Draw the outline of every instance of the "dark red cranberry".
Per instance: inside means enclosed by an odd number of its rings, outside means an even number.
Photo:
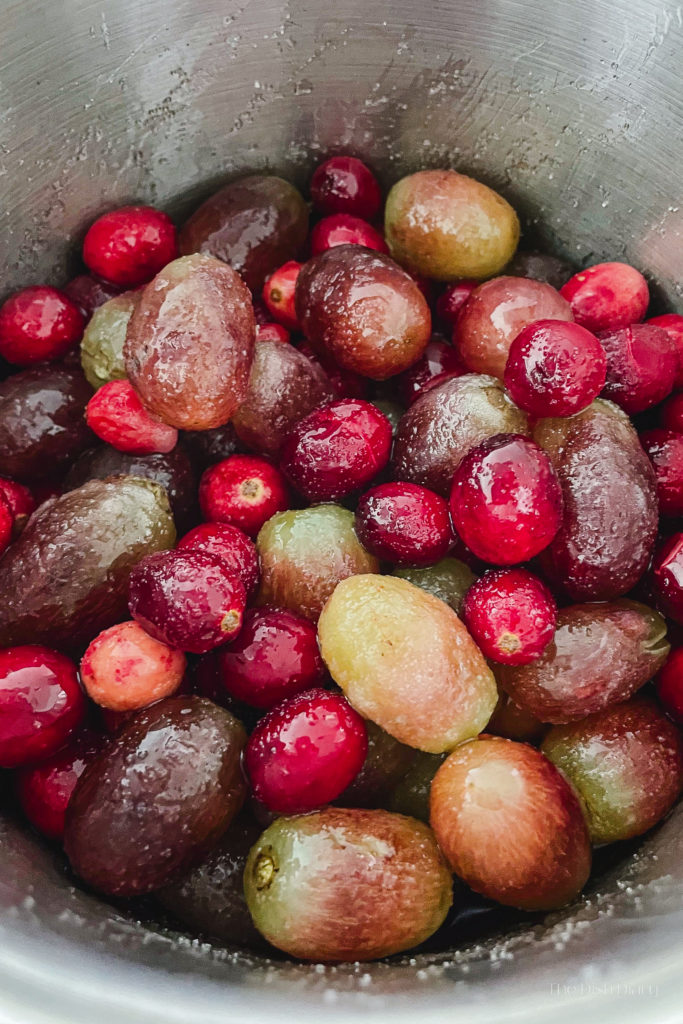
[[[300,271],[303,264],[296,261],[290,260],[277,269],[266,281],[263,287],[262,298],[269,312],[274,319],[290,330],[299,330],[299,323],[295,312],[294,299],[296,282]]]
[[[557,619],[557,608],[551,593],[541,580],[525,569],[515,568],[490,571],[475,581],[466,593],[462,610],[463,621],[484,655],[494,661],[510,665],[525,665],[539,658],[554,636]]]
[[[17,791],[22,810],[31,824],[49,839],[59,840],[63,838],[66,809],[77,782],[90,759],[96,755],[102,746],[102,737],[86,727],[71,738],[67,746],[37,766],[21,769],[17,775]]]
[[[300,493],[310,501],[325,501],[338,499],[369,483],[388,463],[391,450],[392,430],[389,419],[370,403],[355,399],[344,399],[314,411],[299,421],[286,437],[281,449],[280,458],[283,471]]]
[[[433,384],[434,380],[438,377],[440,381],[447,377],[458,376],[468,372],[462,363],[455,349],[437,336],[429,341],[424,353],[412,367],[397,377],[400,398],[406,405],[410,405],[422,394],[426,387]]]
[[[367,735],[363,720],[343,696],[317,689],[295,696],[279,704],[257,723],[245,748],[245,766],[256,798],[270,810],[280,814],[304,813],[319,808],[337,798],[353,780],[362,767],[367,750]]]
[[[670,339],[674,344],[678,352],[679,360],[679,369],[674,386],[677,389],[683,388],[683,316],[679,314],[673,314],[669,313],[651,318],[646,321],[646,325],[658,327],[666,331]]]
[[[366,398],[368,391],[368,379],[359,374],[341,367],[327,354],[323,352],[315,352],[306,341],[298,345],[299,350],[312,362],[323,369],[331,384],[337,398]]]
[[[593,332],[615,330],[635,324],[644,318],[649,302],[649,290],[645,278],[632,266],[617,262],[609,262],[595,265],[573,275],[560,290],[560,294],[569,302],[575,322]]]
[[[650,578],[650,585],[657,604],[661,611],[683,626],[683,532],[677,532],[663,542],[655,553]]]
[[[339,245],[351,244],[361,246],[388,254],[388,247],[382,235],[366,221],[358,217],[343,213],[337,213],[324,218],[316,224],[311,233],[310,243],[312,256]]]
[[[524,328],[513,341],[509,353],[504,376],[505,384],[516,405],[537,418],[570,416],[584,409],[598,396],[605,384],[607,362],[604,350],[594,334],[575,323],[556,320],[540,320]]]
[[[27,487],[11,479],[0,477],[0,495],[9,507],[12,518],[12,532],[15,537],[22,531],[29,518],[37,506],[34,496]]]
[[[361,497],[356,512],[355,527],[359,540],[369,552],[379,558],[401,566],[425,566],[438,561],[446,555],[453,540],[447,503],[441,496],[419,485],[402,482],[390,482],[376,486]]]
[[[455,328],[460,311],[480,282],[475,280],[469,280],[465,279],[446,286],[436,302],[436,315],[448,328]]]
[[[9,503],[4,496],[0,496],[0,554],[10,545],[14,530],[14,517]]]
[[[291,340],[290,332],[282,324],[269,322],[256,325],[256,342],[268,340],[277,341],[283,343],[289,343]]]
[[[10,296],[0,308],[0,355],[10,363],[27,367],[44,361],[59,359],[79,341],[83,334],[85,320],[78,306],[63,292],[48,286],[31,286]]]
[[[247,611],[240,635],[230,644],[216,654],[221,686],[234,698],[259,708],[269,708],[287,698],[320,685],[325,675],[325,669],[318,648],[316,626],[308,620],[285,609],[263,608]]]
[[[450,499],[450,511],[455,529],[472,552],[486,562],[501,565],[510,565],[526,561],[539,553],[551,542],[560,527],[562,518],[562,493],[560,483],[547,455],[536,443],[520,435],[504,434],[495,436],[472,449],[461,462],[454,475]]]
[[[64,292],[74,302],[81,312],[86,322],[90,320],[95,310],[105,302],[121,293],[121,289],[115,285],[101,280],[88,274],[81,274],[74,278],[65,285]]]
[[[660,514],[664,516],[676,516],[683,515],[683,434],[671,430],[653,429],[643,433],[640,437],[641,443],[649,458],[655,471]]]
[[[178,543],[177,550],[198,550],[220,559],[230,571],[236,574],[241,580],[248,597],[255,591],[259,578],[259,561],[255,545],[242,530],[230,523],[203,523],[190,531]]]
[[[679,724],[683,724],[683,647],[675,647],[671,652],[665,664],[658,674],[655,681],[657,694],[661,704],[669,717]]]
[[[662,405],[660,411],[659,420],[662,428],[680,433],[683,433],[683,393],[676,393],[669,397]]]
[[[251,537],[255,537],[265,522],[277,512],[290,508],[289,490],[282,473],[269,462],[262,458],[244,455],[236,455],[208,468],[200,479],[199,500],[204,519],[210,522],[223,522],[235,525]]]
[[[86,421],[91,430],[102,440],[120,451],[141,455],[157,453],[167,454],[174,449],[178,439],[178,431],[160,420],[146,409],[136,391],[127,380],[113,380],[103,385],[90,400],[86,409]]]
[[[68,657],[42,646],[30,645],[0,649],[0,767],[11,768],[38,762],[59,750],[80,724],[85,713],[86,701],[78,681],[76,666]]]
[[[677,348],[663,329],[642,324],[634,325],[610,332],[600,333],[599,339],[607,357],[606,385],[602,395],[619,405],[631,416],[660,402],[671,393],[679,370],[679,358]]]
[[[175,225],[165,213],[148,206],[126,206],[100,216],[90,227],[85,237],[83,247],[83,258],[90,271],[107,281],[124,288],[134,288],[149,281],[165,266],[178,256],[178,249]]]
[[[378,182],[368,167],[357,158],[346,156],[336,156],[328,159],[317,167],[312,177],[310,191],[315,209],[324,214],[346,213],[372,220],[380,211],[382,203],[381,191]]]
[[[162,551],[144,558],[131,572],[129,587],[129,607],[131,614],[151,636],[175,649],[195,653],[204,653],[233,638],[241,627],[246,601],[245,590],[238,576],[227,569],[224,563],[214,556],[200,551]]]

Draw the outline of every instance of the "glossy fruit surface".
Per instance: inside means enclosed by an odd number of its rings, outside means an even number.
[[[286,344],[291,341],[291,336],[290,331],[279,323],[267,323],[261,324],[256,322],[256,342],[263,341],[274,341]]]
[[[423,486],[449,498],[454,473],[464,456],[478,444],[498,434],[525,434],[529,430],[527,416],[511,402],[499,381],[491,377],[469,374],[457,378],[446,380],[420,396],[403,416],[398,427],[392,459],[395,478]]]
[[[196,254],[173,261],[145,288],[128,324],[124,352],[127,375],[149,410],[171,426],[190,430],[218,428],[229,419],[246,396],[255,338],[255,325],[249,292],[237,273],[221,261],[210,256]]]
[[[516,404],[534,417],[569,416],[589,406],[605,385],[607,361],[603,347],[593,334],[577,324],[565,321],[539,320],[526,327],[515,337],[510,348],[504,374],[505,385]]]
[[[433,384],[438,377],[445,379],[445,375],[460,376],[466,371],[455,349],[450,345],[436,337],[432,337],[427,346],[424,353],[412,367],[401,375],[399,386],[399,393],[402,399],[407,406],[411,405],[427,386]]]
[[[233,697],[255,707],[268,708],[298,693],[321,685],[325,675],[325,669],[318,649],[316,629],[309,620],[284,609],[270,608],[259,608],[246,611],[240,635],[216,655],[220,687]]]
[[[653,317],[646,321],[646,325],[659,327],[665,330],[671,340],[674,344],[678,352],[679,358],[679,370],[674,386],[677,390],[683,387],[683,316],[679,314],[668,313]]]
[[[421,822],[380,810],[328,808],[314,814],[276,820],[263,834],[250,853],[245,872],[245,891],[249,910],[259,931],[276,947],[298,958],[332,962],[376,959],[411,948],[430,936],[442,923],[452,902],[452,879],[430,830]]]
[[[66,813],[65,849],[74,870],[90,887],[110,895],[131,896],[156,890],[199,861],[224,832],[243,803],[245,787],[240,770],[240,755],[247,737],[242,726],[232,715],[200,697],[170,697],[135,715],[97,758],[90,762],[77,785]]]
[[[183,445],[190,455],[197,468],[201,470],[228,458],[242,449],[231,421],[219,427],[207,430],[191,431],[183,431],[182,436]]]
[[[388,256],[357,245],[338,245],[321,253],[306,263],[297,280],[296,297],[297,315],[306,336],[314,347],[327,353],[342,367],[376,380],[383,380],[407,369],[423,354],[431,333],[431,319],[428,305],[415,281]]]
[[[508,565],[526,561],[538,554],[552,541],[562,522],[562,494],[560,484],[548,456],[536,443],[520,435],[498,435],[472,449],[460,463],[454,475],[450,499],[450,509],[454,527],[467,546],[481,559],[492,564]]]
[[[86,765],[96,755],[103,743],[103,738],[86,727],[75,733],[59,751],[37,765],[20,769],[16,775],[17,794],[23,812],[32,825],[49,839],[59,840],[63,838],[66,809],[76,784]]]
[[[657,676],[656,683],[657,696],[666,713],[678,724],[683,724],[683,647],[675,647],[671,651],[667,660]]]
[[[315,810],[338,798],[361,770],[367,751],[367,736],[363,720],[343,696],[320,689],[313,689],[284,700],[260,719],[248,740],[245,752],[245,768],[255,796],[268,809],[279,814],[297,814]]]
[[[519,222],[515,211],[500,195],[480,182],[451,170],[426,170],[404,177],[392,187],[387,198],[385,210],[385,235],[394,258],[415,272],[437,280],[449,281],[459,278],[486,278],[498,273],[513,255],[519,238]]]
[[[391,453],[392,433],[391,425],[385,416],[370,403],[357,399],[342,399],[309,413],[292,428],[285,438],[280,451],[280,465],[293,486],[311,502],[336,500],[368,484],[387,464]]]
[[[76,666],[69,658],[45,647],[33,645],[6,648],[0,652],[0,767],[12,768],[40,761],[59,750],[82,722],[85,712],[85,699],[78,681]]]
[[[528,709],[541,721],[561,724],[578,720],[628,698],[657,673],[664,663],[669,651],[664,620],[657,612],[639,603],[624,599],[610,603],[575,605],[559,609],[555,635],[540,657],[531,664],[519,666],[502,666],[496,671],[499,682],[516,703]]]
[[[430,754],[420,751],[416,751],[414,760],[408,771],[389,796],[387,804],[389,810],[415,818],[429,824],[429,802],[432,780],[447,755],[443,754]]]
[[[127,377],[123,353],[128,324],[135,308],[140,300],[142,293],[140,289],[133,291],[127,291],[106,301],[95,310],[84,332],[80,347],[81,363],[85,376],[92,387],[96,389],[113,380],[119,380]]]
[[[683,786],[683,737],[677,727],[667,719],[653,699],[637,698],[592,715],[580,722],[557,726],[550,730],[543,743],[542,750],[566,776],[582,798],[592,841],[597,844],[629,839],[648,830],[668,812],[680,794]]]
[[[485,282],[474,291],[461,311],[454,336],[454,345],[464,364],[473,372],[494,375],[502,380],[512,341],[529,325],[540,320],[572,321],[573,317],[568,302],[550,285],[526,278],[503,276]]]
[[[248,536],[238,528],[229,524],[219,523],[204,523],[194,528],[178,542],[177,551],[197,550],[217,558],[225,564],[228,569],[239,577],[248,597],[253,593],[259,581],[259,562],[255,546]]]
[[[252,293],[257,294],[269,274],[288,260],[297,258],[306,240],[308,224],[308,209],[297,189],[281,178],[270,175],[251,175],[228,183],[206,200],[183,225],[179,237],[180,252],[184,255],[198,252],[210,254],[229,264],[242,278]]]
[[[50,286],[31,286],[10,296],[0,308],[0,356],[9,362],[21,366],[28,366],[47,360],[58,359],[75,346],[82,336],[85,323],[80,309],[66,293]]]
[[[354,779],[335,802],[339,805],[350,807],[386,807],[389,794],[404,777],[418,755],[414,749],[400,742],[369,720],[364,720],[365,729],[367,734],[367,752],[362,767]]]
[[[478,286],[479,282],[473,279],[465,279],[446,286],[436,302],[436,309],[437,317],[448,327],[455,328],[460,311],[474,290]]]
[[[662,428],[680,433],[683,433],[683,393],[678,392],[669,397],[662,405],[659,411],[659,421]]]
[[[656,551],[653,560],[650,578],[657,605],[661,611],[679,624],[683,624],[683,533],[677,532],[663,542]]]
[[[166,214],[149,206],[126,206],[100,216],[91,226],[86,234],[83,245],[83,258],[90,271],[121,287],[130,288],[147,283],[165,266],[177,257],[178,251],[175,226]]]
[[[581,325],[592,331],[616,330],[636,323],[644,318],[649,301],[649,292],[646,280],[634,267],[618,262],[608,262],[594,265],[573,275],[561,289],[561,294],[570,302],[574,319]]]
[[[171,547],[175,541],[175,530],[167,498],[161,486],[140,478],[120,477],[104,481],[94,480],[42,506],[33,514],[25,529],[0,562],[0,590],[5,596],[0,606],[0,646],[38,642],[80,652],[101,630],[126,617],[128,577],[134,565],[149,553]]]
[[[321,653],[332,677],[358,711],[403,743],[435,754],[450,749],[481,731],[490,717],[497,699],[496,685],[484,659],[451,607],[403,579],[366,574],[352,577],[339,583],[321,614],[318,628]]]
[[[80,676],[88,695],[96,704],[114,711],[134,711],[149,705],[176,692],[182,682],[187,662],[183,654],[154,639],[137,622],[124,622],[115,625],[100,633],[89,645],[80,663]]]
[[[536,744],[541,740],[550,727],[542,722],[526,708],[522,707],[514,702],[505,692],[501,690],[498,703],[491,718],[486,727],[486,732],[494,735],[521,742]]]
[[[319,221],[312,230],[310,240],[312,257],[334,246],[353,244],[388,254],[388,247],[382,235],[366,221],[359,217],[344,213],[337,213],[326,217]]]
[[[236,455],[207,469],[201,478],[199,492],[199,501],[204,518],[210,522],[224,522],[237,526],[250,536],[255,537],[263,525],[275,514],[288,508],[290,503],[289,490],[281,471],[264,459],[250,456]]]
[[[267,279],[263,287],[262,296],[265,304],[273,318],[290,330],[299,330],[299,323],[296,315],[294,299],[296,283],[302,264],[294,260],[290,260],[274,271]]]
[[[231,572],[220,559],[200,551],[186,549],[182,551],[160,552],[143,559],[131,572],[129,588],[129,607],[131,615],[154,638],[174,649],[201,654],[233,638],[240,630],[246,602],[245,590],[238,576]]]
[[[645,324],[636,324],[613,331],[600,333],[599,339],[607,358],[606,384],[602,395],[619,405],[630,415],[634,415],[660,402],[671,393],[679,372],[680,359],[677,347],[666,332],[661,328]]]
[[[355,534],[353,513],[337,505],[327,504],[279,513],[265,523],[256,540],[261,563],[261,581],[258,597],[259,604],[286,608],[316,622],[325,603],[341,580],[358,573],[373,573],[379,570],[379,561],[363,548]]]
[[[175,446],[178,439],[178,431],[147,411],[135,390],[127,380],[115,380],[103,385],[90,400],[86,409],[86,422],[96,436],[121,451],[137,454],[169,453]]]
[[[673,430],[653,429],[640,434],[640,441],[652,464],[655,473],[660,514],[664,516],[678,516],[683,514],[683,435]]]
[[[313,173],[310,185],[311,196],[315,209],[324,214],[346,213],[371,220],[375,217],[381,208],[382,198],[379,185],[372,171],[359,159],[349,156],[334,156],[320,164]]]
[[[465,594],[476,578],[470,567],[457,558],[447,557],[431,566],[424,568],[418,568],[412,567],[395,569],[392,574],[417,586],[451,606],[456,613],[460,614]]]
[[[381,559],[395,564],[419,567],[437,562],[447,553],[452,541],[452,535],[447,502],[433,492],[414,484],[406,483],[385,483],[373,488],[362,496],[356,510],[355,526],[357,535],[366,549]]]
[[[0,495],[9,512],[11,533],[16,537],[22,532],[30,516],[36,508],[36,502],[30,490],[25,486],[7,478],[0,477]],[[0,528],[0,535],[4,536],[7,529],[7,517],[3,510],[0,515],[3,524]]]
[[[97,308],[115,296],[122,290],[117,286],[89,274],[81,274],[71,279],[64,287],[64,291],[79,309],[87,324]]]
[[[548,910],[564,906],[578,894],[588,878],[591,864],[590,842],[581,806],[574,791],[551,762],[533,747],[496,737],[484,737],[462,745],[448,757],[435,776],[430,797],[430,822],[441,848],[455,873],[477,892],[503,904],[527,910]]]
[[[528,664],[538,659],[554,636],[557,618],[557,608],[551,593],[539,578],[524,569],[515,568],[490,572],[473,583],[465,596],[462,613],[463,621],[484,655],[494,661],[510,665]]]

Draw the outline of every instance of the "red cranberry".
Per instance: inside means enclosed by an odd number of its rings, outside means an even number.
[[[265,522],[278,512],[290,508],[290,502],[287,484],[281,472],[269,462],[262,458],[244,455],[235,455],[208,468],[200,479],[199,500],[204,519],[210,522],[223,522],[235,525],[251,537],[255,537]]]
[[[12,518],[12,531],[15,536],[21,532],[37,505],[35,498],[27,487],[11,479],[0,477],[0,495],[9,507]],[[0,519],[5,518],[0,511]],[[3,531],[0,527],[0,537]]]
[[[674,386],[677,389],[683,388],[683,316],[678,314],[673,314],[669,313],[651,318],[646,321],[646,325],[658,327],[666,331],[670,339],[674,344],[678,352],[679,360],[679,369]]]
[[[37,766],[21,769],[17,775],[17,793],[24,813],[31,824],[49,839],[59,840],[63,838],[66,809],[77,782],[90,759],[98,753],[102,745],[102,738],[91,730],[85,729],[73,736],[67,746]]]
[[[310,243],[312,256],[339,245],[351,244],[358,245],[384,253],[388,253],[388,247],[382,235],[366,221],[358,217],[343,213],[339,213],[324,218],[316,224],[311,233]]]
[[[325,352],[316,353],[306,341],[298,345],[299,350],[312,362],[323,369],[331,384],[334,392],[338,398],[366,398],[368,391],[368,379],[359,374],[341,367]]]
[[[127,380],[114,380],[103,385],[90,400],[86,409],[86,420],[91,430],[101,439],[119,451],[136,454],[168,453],[174,449],[178,439],[178,431],[160,420],[146,409],[136,391]]]
[[[436,301],[436,315],[449,328],[455,328],[460,311],[480,282],[475,280],[461,280],[447,286]]]
[[[525,665],[538,659],[554,636],[557,617],[557,608],[551,593],[542,581],[524,568],[493,570],[475,581],[466,593],[462,610],[463,621],[486,658],[509,665]]]
[[[658,674],[655,681],[658,698],[669,717],[679,724],[683,724],[683,646],[672,649],[665,664]]]
[[[677,532],[663,542],[655,554],[652,567],[650,581],[653,594],[660,610],[679,624],[683,625],[683,532]]]
[[[551,542],[561,525],[562,513],[562,495],[560,483],[547,455],[536,443],[521,435],[505,434],[495,436],[472,449],[461,462],[454,475],[450,500],[450,509],[455,529],[472,552],[486,562],[501,565],[509,565],[526,561],[539,553]]]
[[[367,750],[367,736],[363,719],[342,696],[317,689],[293,697],[279,704],[257,723],[245,748],[245,765],[256,798],[270,810],[280,814],[306,813],[335,800],[353,780],[362,767]]]
[[[86,234],[83,246],[83,258],[90,271],[107,281],[124,288],[134,288],[148,282],[164,267],[179,256],[175,225],[165,213],[148,206],[126,206],[100,216],[91,226]]]
[[[377,473],[386,466],[391,452],[392,428],[388,418],[369,402],[355,399],[344,399],[312,412],[297,423],[284,440],[280,454],[281,465],[284,472],[299,492],[312,502],[338,499],[369,483]]]
[[[504,382],[515,403],[526,412],[539,418],[569,416],[586,408],[598,395],[605,385],[607,363],[604,350],[595,335],[575,323],[556,320],[540,320],[523,329],[516,337],[511,345],[504,375]]]
[[[200,524],[184,536],[177,545],[177,550],[198,550],[220,559],[228,569],[240,578],[248,597],[255,591],[259,578],[259,561],[255,545],[243,531],[234,525],[219,522]]]
[[[283,343],[289,343],[291,339],[290,332],[282,324],[269,322],[262,324],[258,324],[256,328],[256,341],[277,341]]]
[[[653,429],[643,433],[640,437],[641,443],[649,458],[655,471],[660,513],[664,516],[676,516],[683,515],[683,434],[671,430]]]
[[[316,210],[324,214],[346,213],[372,220],[380,211],[382,203],[381,191],[378,182],[367,166],[357,158],[346,156],[337,156],[327,160],[317,167],[313,175],[310,188],[312,201]]]
[[[683,393],[678,393],[673,395],[664,402],[660,410],[660,423],[662,428],[680,433],[683,433]]]
[[[271,316],[277,321],[290,330],[299,330],[299,324],[295,310],[294,299],[296,283],[302,264],[292,259],[277,269],[265,282],[262,294],[263,300]]]
[[[560,288],[560,294],[570,303],[575,322],[593,332],[615,330],[640,322],[644,317],[649,303],[649,292],[646,280],[634,267],[618,262],[609,262],[595,265],[575,274]]]
[[[419,485],[401,482],[389,482],[375,487],[361,497],[356,512],[355,527],[359,540],[369,552],[379,558],[401,566],[424,566],[438,561],[446,555],[453,540],[447,503],[441,496]]]
[[[200,551],[162,551],[144,558],[131,572],[129,587],[129,608],[132,615],[152,637],[172,648],[193,653],[204,653],[234,637],[241,627],[246,601],[245,590],[240,580],[218,558]]]
[[[42,646],[28,645],[0,650],[0,767],[11,768],[33,763],[50,756],[62,747],[82,721],[86,705],[85,698],[78,681],[76,666],[68,657]]]
[[[600,333],[599,339],[607,358],[606,385],[602,394],[622,407],[630,415],[634,415],[660,402],[671,393],[678,373],[679,359],[676,347],[663,329],[642,324],[635,325],[610,332]]]
[[[308,620],[285,609],[262,608],[247,611],[240,635],[228,646],[218,652],[217,657],[221,686],[233,697],[255,707],[269,708],[286,698],[320,685],[325,675],[325,669],[318,648],[316,626]]]
[[[121,293],[121,289],[115,285],[100,280],[88,274],[82,274],[74,278],[65,285],[64,292],[76,305],[81,312],[86,322],[90,320],[95,310],[107,301]]]
[[[442,380],[452,376],[459,376],[467,372],[460,359],[455,349],[437,336],[430,340],[423,354],[412,367],[397,377],[397,382],[401,399],[405,405],[410,405],[415,401],[428,385],[432,385],[436,377]]]
[[[0,355],[10,363],[21,366],[30,366],[43,361],[59,359],[76,344],[82,336],[85,324],[84,318],[76,304],[63,292],[48,286],[31,286],[9,297],[0,308]]]
[[[14,530],[14,517],[9,503],[4,496],[0,496],[0,553],[2,553],[10,544]]]

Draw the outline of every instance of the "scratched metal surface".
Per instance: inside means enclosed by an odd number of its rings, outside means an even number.
[[[86,224],[102,209],[132,200],[150,200],[183,214],[215,183],[244,169],[272,168],[303,182],[317,154],[337,148],[365,154],[389,181],[408,169],[448,163],[500,187],[542,239],[575,260],[625,257],[647,272],[671,308],[682,307],[683,260],[680,167],[683,160],[682,9],[670,0],[448,0],[339,0],[329,4],[314,0],[105,0],[0,0],[0,247],[4,269],[0,294],[32,281],[61,281]],[[464,946],[445,954],[370,966],[329,968],[260,961],[148,929],[69,885],[58,862],[9,821],[0,828],[0,1022],[128,1023],[299,1020],[306,1012],[328,1021],[547,1021],[653,1022],[679,1019],[683,941],[683,816],[678,812],[647,842],[633,862],[612,871],[578,906],[499,943]]]

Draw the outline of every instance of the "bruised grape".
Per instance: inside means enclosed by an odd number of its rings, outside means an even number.
[[[141,291],[127,291],[110,299],[95,310],[81,340],[81,362],[85,376],[92,387],[96,389],[113,380],[125,379],[126,371],[123,353],[128,323],[141,297]]]

